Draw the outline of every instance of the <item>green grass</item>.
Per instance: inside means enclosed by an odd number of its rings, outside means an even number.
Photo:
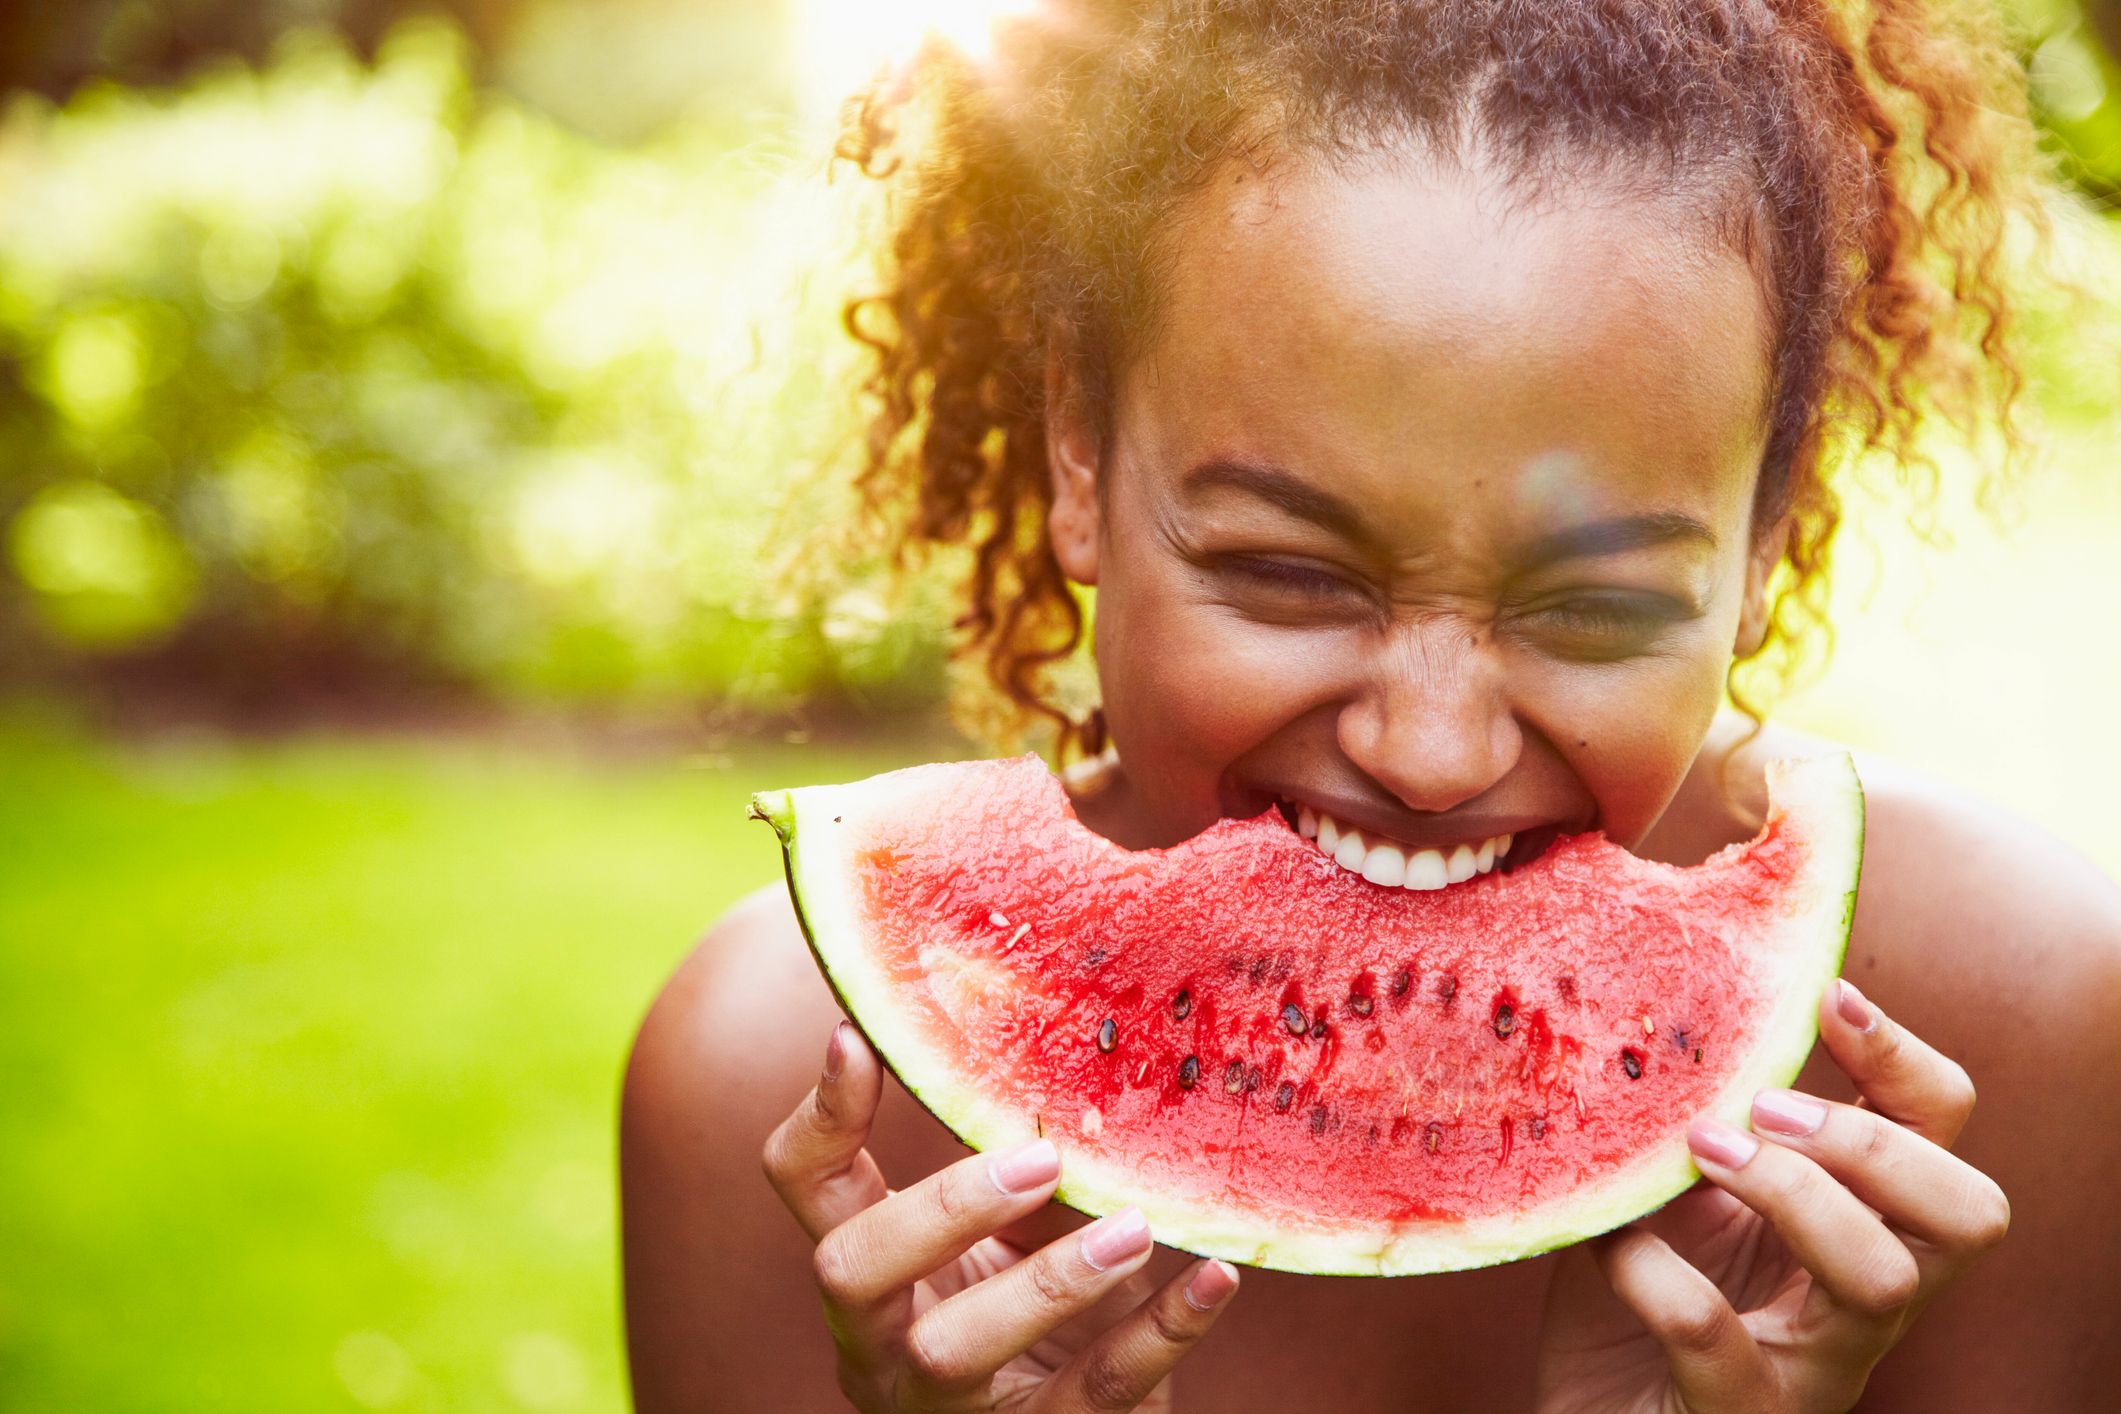
[[[614,1109],[624,1052],[642,1008],[691,940],[732,898],[778,873],[770,834],[740,817],[745,795],[761,786],[862,775],[890,762],[811,749],[751,752],[737,765],[573,762],[492,747],[349,744],[111,746],[20,724],[0,730],[0,1316],[0,1407],[9,1410],[614,1409],[624,1397],[614,1249]]]

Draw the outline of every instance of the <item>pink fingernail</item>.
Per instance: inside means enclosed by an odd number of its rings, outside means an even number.
[[[843,1020],[836,1024],[829,1039],[823,1070],[823,1077],[829,1081],[837,1079],[843,1070],[846,1052],[846,1038],[850,1025]]]
[[[1705,1158],[1719,1167],[1733,1170],[1741,1168],[1754,1157],[1759,1148],[1759,1141],[1751,1135],[1712,1118],[1694,1121],[1688,1132],[1689,1147],[1698,1158]]]
[[[1779,1134],[1795,1137],[1809,1136],[1818,1130],[1827,1115],[1826,1105],[1816,1099],[1786,1090],[1772,1089],[1760,1091],[1756,1096],[1751,1109],[1755,1128],[1763,1128]]]
[[[1041,1138],[993,1155],[989,1164],[990,1179],[1003,1194],[1016,1195],[1041,1187],[1058,1177],[1060,1163],[1057,1151],[1052,1143]]]
[[[1868,1033],[1876,1029],[1879,1019],[1875,1008],[1870,1005],[1855,985],[1844,978],[1836,981],[1835,1008],[1844,1021],[1860,1032]]]
[[[1238,1285],[1237,1272],[1228,1264],[1218,1260],[1206,1262],[1184,1288],[1183,1295],[1187,1303],[1197,1311],[1204,1313],[1212,1310],[1228,1298]]]
[[[1082,1230],[1080,1247],[1083,1259],[1096,1270],[1101,1271],[1145,1253],[1151,1245],[1151,1235],[1145,1219],[1138,1209],[1129,1207],[1116,1214],[1103,1218]]]

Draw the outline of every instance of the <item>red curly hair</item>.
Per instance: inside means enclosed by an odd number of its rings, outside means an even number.
[[[935,546],[970,549],[957,642],[1000,690],[975,717],[986,730],[1051,723],[1061,758],[1102,747],[1102,719],[1056,701],[1050,668],[1077,652],[1087,619],[1048,545],[1045,374],[1049,350],[1064,357],[1102,428],[1125,342],[1153,328],[1167,216],[1218,164],[1296,152],[1350,153],[1398,139],[1495,152],[1527,183],[1596,176],[1694,196],[1758,269],[1774,327],[1770,429],[1753,505],[1756,533],[1790,527],[1763,643],[1732,666],[1731,696],[1759,723],[1737,674],[1750,661],[1786,682],[1805,642],[1826,640],[1825,575],[1841,508],[1832,473],[1864,453],[1883,452],[1928,499],[1937,479],[1916,438],[1928,418],[2000,432],[2004,473],[2025,447],[2014,414],[2024,384],[2002,254],[2014,215],[2043,237],[2041,162],[2017,62],[1976,10],[1935,0],[1537,0],[1054,0],[1005,28],[990,62],[937,45],[851,102],[837,153],[886,185],[890,235],[879,291],[848,302],[845,328],[875,355],[865,390],[874,405],[857,480],[861,533],[905,565]]]

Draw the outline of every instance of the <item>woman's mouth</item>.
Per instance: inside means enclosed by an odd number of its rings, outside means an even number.
[[[1352,826],[1308,805],[1295,806],[1295,830],[1337,864],[1377,885],[1422,890],[1438,889],[1491,872],[1509,852],[1516,837],[1508,833],[1444,847],[1418,847]]]

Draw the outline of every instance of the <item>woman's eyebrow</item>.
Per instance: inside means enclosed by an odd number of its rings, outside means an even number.
[[[1229,458],[1214,458],[1191,467],[1181,479],[1181,487],[1190,497],[1223,487],[1254,496],[1297,518],[1307,520],[1369,550],[1381,545],[1352,504],[1278,466]],[[1675,542],[1691,541],[1713,550],[1718,539],[1708,524],[1686,513],[1668,511],[1610,518],[1567,527],[1544,534],[1525,548],[1524,559],[1531,564],[1594,557]]]
[[[1680,512],[1658,512],[1605,519],[1571,526],[1545,534],[1527,545],[1524,553],[1527,562],[1540,563],[1613,554],[1635,549],[1688,540],[1713,550],[1718,543],[1714,531],[1703,521]]]
[[[1297,518],[1307,520],[1362,546],[1375,548],[1377,542],[1352,504],[1278,466],[1227,458],[1214,458],[1191,467],[1181,478],[1181,489],[1190,497],[1223,487],[1247,493]]]

